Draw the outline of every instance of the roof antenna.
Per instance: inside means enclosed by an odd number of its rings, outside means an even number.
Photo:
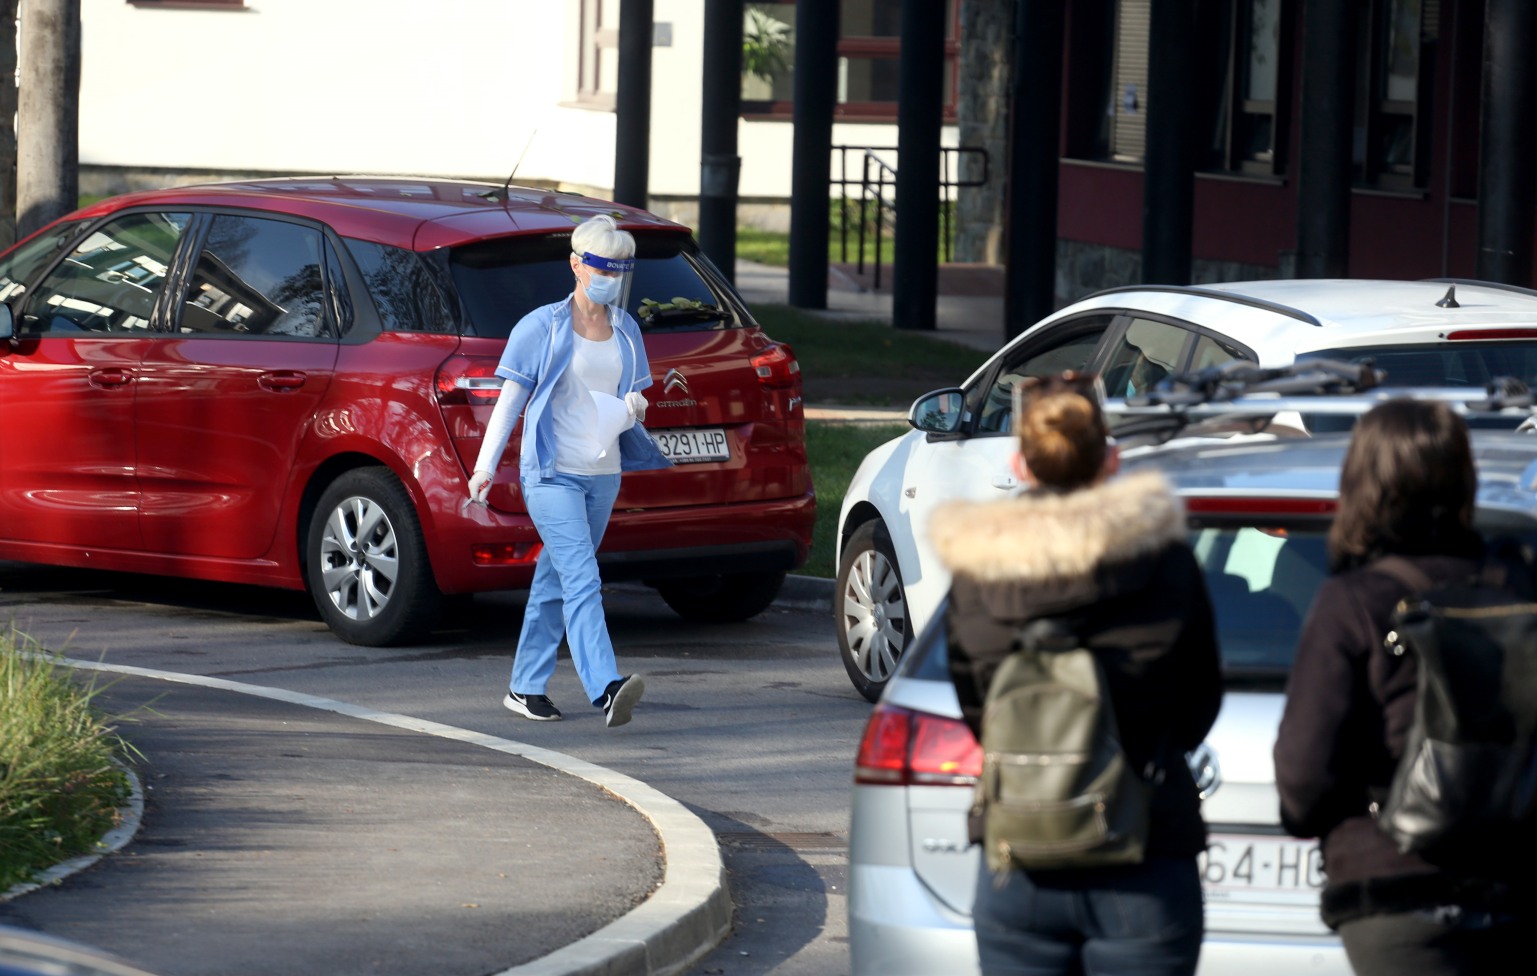
[[[1444,296],[1435,303],[1436,307],[1445,308],[1457,308],[1461,307],[1459,302],[1455,299],[1455,284],[1451,284]]]
[[[514,177],[534,139],[537,135],[537,127],[531,133],[522,152],[509,175],[500,190],[500,199],[505,205],[509,198],[509,190]],[[498,198],[497,191],[487,191],[479,195],[484,198],[493,200]]]

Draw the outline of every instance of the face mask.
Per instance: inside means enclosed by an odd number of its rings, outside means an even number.
[[[594,273],[589,275],[589,280],[584,290],[589,300],[601,305],[610,305],[617,301],[620,296],[622,281],[620,277],[600,275]]]

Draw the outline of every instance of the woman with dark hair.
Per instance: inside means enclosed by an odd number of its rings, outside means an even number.
[[[1201,744],[1220,710],[1222,688],[1213,614],[1201,570],[1188,543],[1183,509],[1163,478],[1151,470],[1116,478],[1120,455],[1109,442],[1096,377],[1071,374],[1022,382],[1014,412],[1019,449],[1013,466],[1029,491],[1002,501],[954,503],[937,512],[929,528],[940,558],[953,574],[947,622],[952,676],[966,722],[979,737],[981,710],[991,681],[1025,624],[1048,619],[1093,651],[1101,666],[1126,757],[1134,768],[1159,767],[1164,776],[1155,784],[1145,858],[1134,866],[1008,873],[995,878],[984,863],[977,881],[973,917],[984,974],[1168,976],[1195,972],[1205,921],[1196,859],[1207,844],[1198,791],[1183,755]]]
[[[1320,838],[1327,882],[1321,897],[1321,918],[1339,933],[1353,970],[1362,976],[1488,973],[1517,950],[1512,888],[1502,879],[1463,876],[1400,850],[1375,822],[1375,806],[1386,797],[1415,709],[1417,669],[1412,659],[1392,654],[1384,643],[1393,610],[1409,593],[1408,584],[1373,563],[1388,554],[1405,558],[1437,586],[1469,577],[1477,571],[1484,546],[1472,526],[1476,476],[1466,424],[1450,407],[1437,402],[1395,398],[1372,409],[1358,421],[1341,469],[1338,511],[1329,535],[1331,573],[1318,590],[1301,632],[1273,758],[1284,827],[1295,836]]]

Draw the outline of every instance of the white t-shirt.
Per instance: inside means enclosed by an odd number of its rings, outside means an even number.
[[[629,426],[627,412],[616,413],[608,400],[615,400],[623,368],[616,332],[603,341],[589,340],[574,332],[574,348],[572,361],[553,390],[552,415],[556,449],[555,466],[557,471],[570,474],[593,475],[620,473],[621,468],[617,440],[620,432]],[[605,398],[600,408],[595,398]]]

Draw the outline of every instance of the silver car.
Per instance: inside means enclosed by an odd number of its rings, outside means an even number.
[[[1336,505],[1337,481],[1348,433],[1300,437],[1185,438],[1156,449],[1129,453],[1123,470],[1156,463],[1187,504],[1192,544],[1205,572],[1216,614],[1228,690],[1218,721],[1203,748],[1188,757],[1201,785],[1212,844],[1202,859],[1207,931],[1200,973],[1349,975],[1350,969],[1337,939],[1319,920],[1318,901],[1323,879],[1316,841],[1290,838],[1280,828],[1271,754],[1294,644],[1314,591],[1327,572],[1325,536]],[[979,747],[963,722],[949,677],[943,612],[936,612],[900,662],[869,719],[856,762],[852,803],[848,913],[852,966],[856,976],[977,972],[976,953],[969,912],[981,851],[967,844],[965,815],[981,760]],[[1512,534],[1537,540],[1537,435],[1513,432],[1507,419],[1496,428],[1472,431],[1480,480],[1478,525],[1487,534]]]

